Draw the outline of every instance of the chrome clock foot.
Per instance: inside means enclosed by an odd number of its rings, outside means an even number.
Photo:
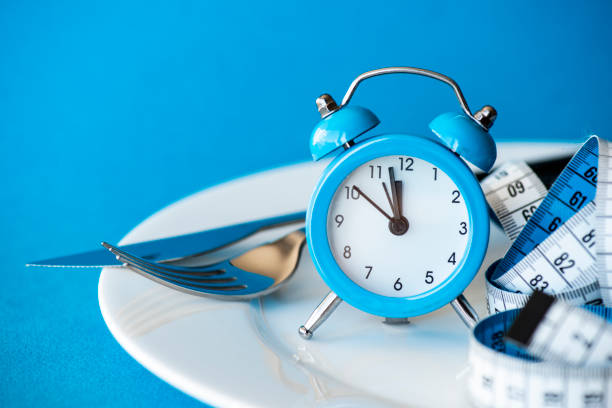
[[[384,324],[392,325],[396,325],[409,324],[410,322],[408,318],[394,318],[386,317],[383,321]]]
[[[479,318],[476,312],[464,296],[465,295],[461,294],[455,299],[450,303],[453,308],[468,328],[473,329],[478,322]]]
[[[313,312],[307,320],[305,324],[298,329],[299,335],[305,339],[310,339],[315,331],[322,323],[326,321],[343,300],[331,290]]]

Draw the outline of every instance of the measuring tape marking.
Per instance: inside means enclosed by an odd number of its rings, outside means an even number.
[[[527,293],[537,290],[543,290],[552,293],[562,292],[597,280],[597,267],[592,255],[587,250],[585,255],[583,240],[585,244],[592,245],[595,241],[595,229],[591,227],[594,223],[592,218],[595,211],[592,201],[596,190],[594,181],[597,175],[597,155],[593,158],[588,155],[597,146],[598,138],[592,136],[574,156],[553,185],[550,192],[527,223],[498,267],[493,276],[494,281],[506,289]],[[542,223],[547,217],[552,221],[548,224]]]
[[[489,266],[486,274],[487,307],[492,315],[479,322],[470,341],[469,359],[471,368],[468,384],[469,396],[476,407],[557,407],[612,408],[612,367],[578,367],[558,362],[542,362],[505,340],[504,336],[519,311],[509,309],[524,307],[534,289],[528,282],[543,271],[542,283],[553,276],[548,284],[554,297],[572,305],[601,304],[600,282],[604,292],[612,281],[612,273],[602,279],[602,271],[612,270],[612,166],[609,159],[612,155],[612,150],[606,141],[592,136],[578,151],[553,184],[550,194],[546,194],[546,189],[526,188],[519,194],[510,195],[509,184],[520,180],[523,187],[540,182],[536,174],[525,164],[504,164],[482,182],[483,192],[509,238],[514,242],[505,258]],[[588,329],[580,323],[585,319],[566,320],[574,328],[583,329],[588,341],[598,335],[591,325]],[[549,335],[543,342],[549,348],[538,349],[538,354],[557,344],[549,334],[555,331],[551,324],[544,323]],[[588,361],[596,356],[589,357],[582,349],[573,356],[578,361]],[[531,210],[523,215],[520,210],[508,215],[515,208]],[[600,307],[591,307],[599,312],[612,310]],[[567,333],[565,324],[556,326]],[[524,206],[532,201],[535,209]],[[513,216],[516,223],[505,221]],[[568,312],[564,312],[558,316],[567,317]],[[567,346],[572,344],[566,341],[560,344]],[[521,288],[525,293],[514,292]],[[510,282],[519,287],[511,288]],[[574,261],[568,268],[568,260]]]
[[[469,359],[471,364],[471,374],[468,380],[468,388],[472,404],[480,408],[509,407],[562,407],[607,408],[612,401],[612,366],[580,367],[552,362],[542,362],[526,354],[519,349],[504,341],[504,333],[508,332],[518,314],[519,310],[510,310],[491,316],[477,325],[470,339]]]
[[[521,308],[526,304],[531,294],[513,292],[499,287],[491,281],[491,276],[497,264],[497,262],[490,266],[485,275],[486,283],[486,293],[487,307],[489,314],[494,314],[505,311],[514,309]],[[556,293],[554,296],[572,305],[595,304],[601,304],[600,289],[600,284],[596,281],[566,292]]]
[[[580,268],[576,267],[572,283],[573,289],[563,282],[570,291],[554,290],[556,295],[573,304],[596,304],[600,302],[599,283],[594,279],[593,252],[596,233],[587,221],[592,216],[594,204],[588,204],[578,212],[578,216],[561,225],[551,236],[560,234],[562,239],[569,239],[572,246],[579,246],[577,250],[581,256],[579,264]],[[499,167],[482,181],[482,187],[486,198],[495,211],[500,208],[499,203],[503,203],[505,208],[519,208],[527,202],[542,202],[546,194],[546,189],[537,176],[526,163],[516,162],[508,162]],[[525,293],[514,293],[521,288],[513,287],[503,280],[501,286],[492,280],[493,273],[498,267],[490,267],[487,271],[487,306],[490,313],[494,313],[524,306],[532,290],[528,282],[537,277],[537,261],[544,263],[543,268],[550,274],[559,275],[559,269],[553,266],[560,253],[550,255],[545,258],[540,252],[555,251],[555,244],[559,245],[560,237],[554,237],[551,244],[547,241],[540,244],[540,251],[533,251],[529,254],[521,251],[520,247],[513,247],[523,258],[517,267],[518,270],[530,270],[532,275],[523,281],[515,270],[505,280],[518,279]],[[524,190],[522,194],[508,194],[509,188],[518,179],[527,184],[540,186],[537,191]],[[559,178],[567,182],[566,169]],[[586,270],[586,280],[582,277],[580,271]],[[524,225],[531,217],[527,216],[522,219]],[[564,167],[576,166],[574,157],[574,163],[569,163]],[[497,215],[503,226],[503,215]],[[508,230],[504,228],[505,232],[510,236]],[[542,211],[549,212],[545,207]],[[577,156],[583,157],[583,152]],[[585,253],[585,246],[589,253]]]
[[[592,151],[598,147],[598,138],[592,136],[574,156],[551,188],[549,192],[530,218],[516,239],[513,245],[506,255],[493,276],[494,280],[498,278],[508,271],[557,229],[576,213],[585,205],[592,201],[595,195],[596,189],[594,184],[583,175],[593,168],[597,169],[597,155]]]
[[[594,203],[590,203],[559,227],[556,231],[537,246],[519,262],[507,272],[495,281],[498,285],[507,289],[524,293],[530,293],[534,290],[543,290],[550,293],[558,293],[591,283],[597,280],[597,268],[595,260],[595,231],[592,226],[594,222],[595,207]]]
[[[598,187],[595,200],[598,207],[602,210],[601,214],[597,214],[595,224],[598,231],[603,232],[599,238],[596,246],[598,277],[601,288],[601,295],[603,300],[606,305],[612,305],[612,248],[612,216],[612,188],[610,187],[612,180],[612,146],[608,141],[600,140],[599,149],[600,154],[598,164]]]
[[[531,354],[544,360],[561,362],[579,366],[592,365],[603,365],[612,363],[612,325],[609,321],[612,317],[612,309],[606,308],[599,308],[591,310],[568,305],[540,292],[535,292],[520,312],[506,335],[507,339],[523,347]]]
[[[508,237],[514,240],[546,195],[547,189],[527,164],[523,162],[508,162],[501,166],[481,183],[487,201],[494,212]]]

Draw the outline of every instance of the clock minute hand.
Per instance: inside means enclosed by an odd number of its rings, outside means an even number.
[[[406,233],[409,228],[409,222],[402,214],[402,206],[403,208],[402,199],[403,185],[402,181],[396,181],[395,179],[393,167],[388,167],[391,186],[392,200],[385,183],[383,181],[383,187],[387,196],[387,198],[393,210],[394,217],[389,222],[389,229],[392,234],[400,236]]]
[[[403,217],[403,205],[402,201],[403,193],[403,183],[400,181],[395,181],[395,183],[397,194],[398,199],[397,202],[398,211],[401,217],[402,215]]]
[[[353,185],[352,188],[356,190],[359,194],[359,196],[364,198],[375,208],[390,221],[394,218],[389,215],[379,206],[369,197],[360,190],[357,186]]]
[[[394,175],[394,171],[393,167],[388,167],[389,174],[391,187],[391,191],[393,200],[392,207],[394,215],[394,218],[399,220],[402,217],[400,205],[398,197],[398,184],[401,185],[401,181],[396,181]]]

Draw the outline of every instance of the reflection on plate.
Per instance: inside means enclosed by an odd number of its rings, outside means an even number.
[[[463,379],[467,371],[467,349],[469,332],[449,306],[428,315],[411,319],[410,324],[388,325],[381,318],[368,315],[343,303],[310,341],[301,339],[296,331],[328,290],[314,269],[305,248],[303,257],[294,279],[275,294],[249,302],[234,302],[195,297],[171,290],[129,271],[116,268],[104,268],[99,281],[99,300],[102,313],[111,332],[128,353],[156,375],[194,397],[216,406],[268,407],[309,406],[344,407],[433,406],[468,406]],[[316,180],[326,163],[304,163],[260,173],[219,185],[184,199],[160,211],[135,228],[121,243],[127,243],[196,231],[304,209]],[[548,157],[573,151],[574,145],[526,144],[503,144],[500,149],[500,160]],[[484,314],[484,285],[481,272],[465,293],[480,314]],[[508,243],[497,228],[493,228],[486,265],[503,255]]]

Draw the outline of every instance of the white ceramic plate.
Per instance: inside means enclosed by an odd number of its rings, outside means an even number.
[[[470,333],[449,306],[428,315],[412,319],[409,325],[384,325],[381,318],[365,314],[344,302],[309,342],[300,338],[297,330],[328,290],[316,272],[305,247],[300,265],[293,280],[275,294],[249,302],[234,302],[195,297],[166,288],[127,270],[109,267],[102,271],[99,283],[99,302],[103,317],[111,332],[124,349],[149,370],[169,383],[198,399],[216,406],[263,407],[291,407],[314,406],[336,407],[411,406],[419,407],[468,406],[463,379],[467,371],[467,346]],[[219,185],[186,198],[159,211],[132,230],[121,243],[128,243],[174,235],[303,210],[318,177],[326,163],[302,163],[256,174]],[[500,161],[511,159],[540,159],[575,151],[575,144],[500,144]],[[482,270],[465,294],[481,315],[485,314]],[[499,229],[493,227],[486,265],[503,255],[508,244]]]

